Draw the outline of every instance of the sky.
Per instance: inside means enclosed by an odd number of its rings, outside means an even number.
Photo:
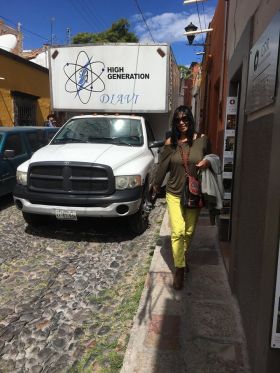
[[[64,44],[68,43],[67,30],[70,30],[70,36],[74,36],[80,32],[91,32],[95,33],[105,31],[115,22],[121,18],[127,18],[130,24],[130,30],[136,34],[141,42],[157,42],[170,44],[178,64],[187,66],[194,62],[201,62],[201,56],[195,54],[204,48],[189,46],[183,29],[191,22],[201,29],[207,28],[214,14],[217,0],[210,0],[186,5],[183,0],[61,0],[50,0],[46,1],[36,0],[0,0],[0,17],[7,25],[16,28],[19,21],[24,35],[23,44],[24,50],[39,48],[45,43]],[[202,34],[195,37],[194,43],[202,44],[206,34]]]

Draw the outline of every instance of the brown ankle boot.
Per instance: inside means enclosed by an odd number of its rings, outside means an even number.
[[[176,290],[181,290],[183,288],[184,278],[184,267],[180,268],[176,267],[173,281],[173,288]]]

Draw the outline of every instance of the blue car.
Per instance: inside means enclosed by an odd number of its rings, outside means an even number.
[[[48,144],[59,128],[55,127],[0,127],[0,197],[8,193],[12,193],[16,182],[16,170],[19,165],[30,158],[35,151]]]

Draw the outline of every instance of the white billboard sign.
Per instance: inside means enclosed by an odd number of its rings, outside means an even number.
[[[50,48],[50,78],[52,105],[55,110],[113,112],[168,112],[167,103],[169,48],[166,44],[154,45],[128,44],[106,44],[104,45],[84,45],[57,47]]]

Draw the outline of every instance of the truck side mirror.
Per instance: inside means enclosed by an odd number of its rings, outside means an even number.
[[[15,151],[13,150],[5,150],[4,153],[4,158],[9,159],[14,158],[15,156]]]
[[[155,148],[162,147],[164,145],[165,141],[150,141],[148,147],[151,148]]]

